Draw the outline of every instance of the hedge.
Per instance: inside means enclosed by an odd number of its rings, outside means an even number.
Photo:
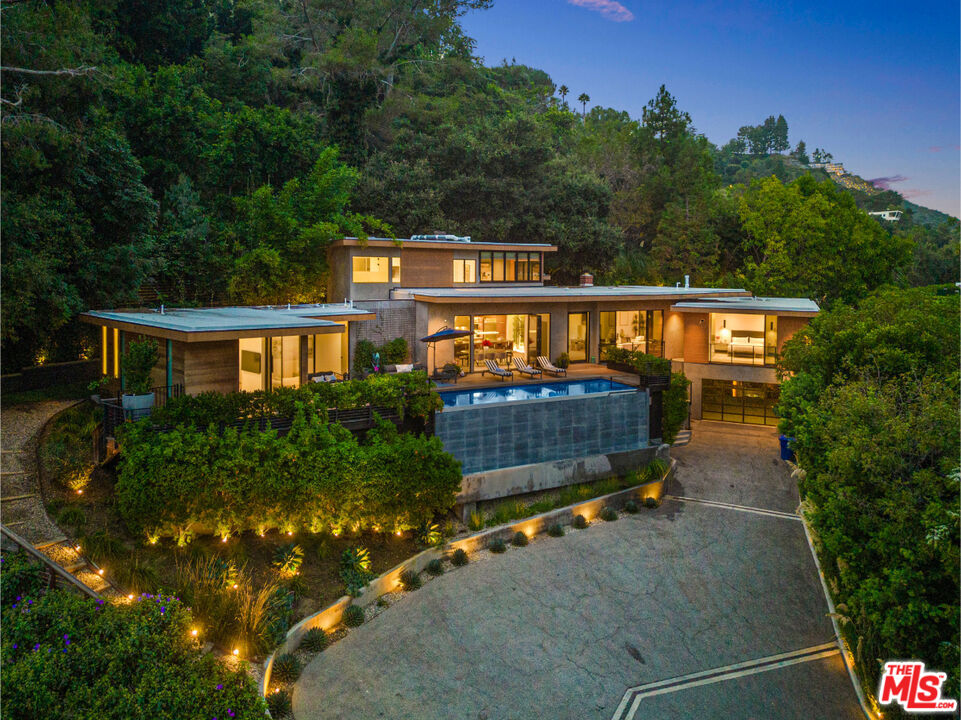
[[[633,351],[616,347],[608,347],[605,352],[605,361],[630,365],[641,375],[664,375],[671,373],[671,360],[637,351]]]
[[[0,650],[4,718],[29,718],[68,717],[80,720],[104,720],[134,718],[157,720],[181,720],[185,718],[231,718],[235,720],[263,720],[265,705],[243,669],[230,669],[202,651],[189,634],[195,623],[188,608],[172,597],[142,596],[131,603],[113,604],[61,590],[54,590],[42,595],[4,595]]]
[[[154,409],[150,423],[158,425],[193,425],[204,429],[211,424],[229,424],[243,418],[254,418],[278,416],[293,417],[298,405],[321,414],[330,408],[349,409],[370,405],[391,408],[405,417],[427,418],[431,412],[443,408],[443,403],[426,374],[420,371],[387,375],[374,375],[367,379],[332,383],[308,383],[298,388],[278,388],[268,391],[220,393],[212,392],[169,399],[164,407]]]
[[[451,507],[461,482],[460,463],[445,452],[439,438],[398,433],[390,423],[380,422],[362,444],[349,432],[337,425],[329,426],[321,416],[298,409],[290,433],[282,437],[273,432],[228,428],[220,432],[211,425],[205,432],[183,425],[163,434],[152,431],[145,423],[127,423],[121,436],[122,463],[116,489],[119,510],[128,525],[151,536],[182,536],[186,531],[227,533],[278,528],[288,532],[300,528],[311,531],[374,528],[401,530],[418,526]]]
[[[662,421],[662,442],[672,444],[687,418],[689,413],[689,389],[691,382],[684,373],[671,373],[671,380],[669,389],[663,392]]]

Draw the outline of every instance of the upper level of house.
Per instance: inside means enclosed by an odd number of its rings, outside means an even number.
[[[327,296],[330,301],[364,300],[385,300],[390,298],[391,290],[402,287],[431,288],[502,287],[522,287],[541,286],[548,278],[544,271],[544,254],[558,251],[556,246],[544,243],[520,243],[474,242],[470,238],[451,235],[416,235],[408,239],[398,240],[371,237],[365,241],[355,238],[345,238],[333,242],[328,250],[329,276]]]

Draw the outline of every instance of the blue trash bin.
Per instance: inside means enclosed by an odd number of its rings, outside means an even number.
[[[794,441],[794,438],[790,438],[784,435],[779,435],[780,447],[780,459],[787,461],[795,462],[795,455],[789,444]]]

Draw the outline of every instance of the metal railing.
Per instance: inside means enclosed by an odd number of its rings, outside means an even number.
[[[35,561],[44,565],[49,575],[48,586],[51,589],[61,586],[73,590],[78,591],[94,599],[101,599],[101,595],[82,582],[60,565],[44,554],[35,549],[31,543],[4,525],[0,525],[0,534],[26,553]]]
[[[123,395],[119,392],[116,398],[101,398],[99,402],[104,411],[104,415],[102,433],[104,438],[109,437],[114,437],[116,428],[124,422],[133,419],[141,419],[133,415],[133,411],[123,409]],[[150,410],[157,408],[164,407],[170,399],[182,396],[185,392],[182,384],[156,386],[148,391],[153,394],[154,404]],[[149,415],[150,411],[145,414]]]

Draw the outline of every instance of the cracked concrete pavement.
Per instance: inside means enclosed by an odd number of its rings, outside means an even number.
[[[347,718],[463,718],[489,720],[541,717],[609,720],[628,687],[833,641],[833,634],[819,580],[799,521],[669,500],[658,509],[568,532],[564,538],[539,537],[530,544],[458,569],[430,582],[314,658],[297,683],[293,699],[296,719]],[[838,658],[833,658],[646,700],[637,717],[705,719],[738,710],[741,717],[859,718],[854,692]],[[771,463],[777,448],[771,436],[735,435],[722,440],[724,463],[737,462],[750,475],[751,497],[763,502],[763,482],[769,483],[771,509],[794,511],[784,505],[792,484],[783,463]],[[697,484],[689,473],[710,465],[714,437],[684,448],[685,461],[672,494],[689,494]],[[708,499],[755,504],[721,495]],[[737,467],[724,479],[738,481]]]

